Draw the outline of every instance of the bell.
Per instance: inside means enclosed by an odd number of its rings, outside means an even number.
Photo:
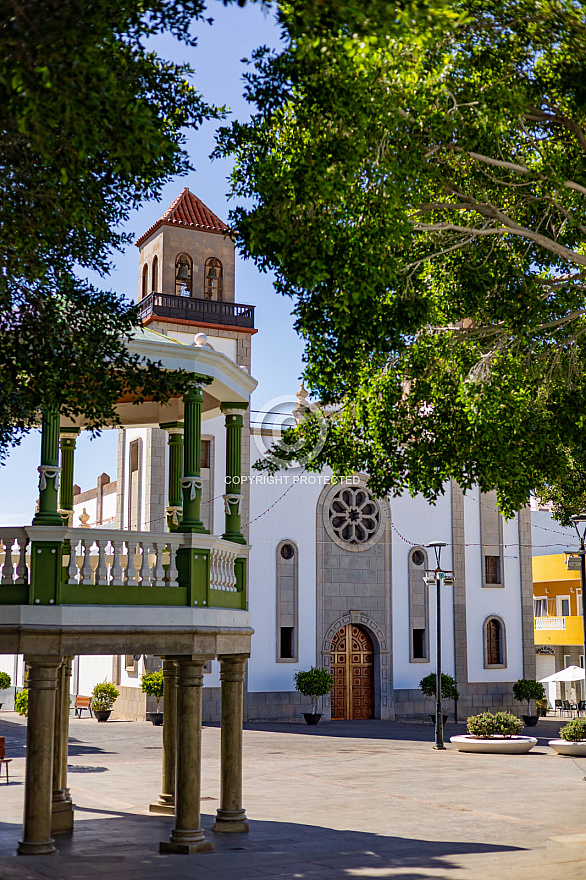
[[[207,273],[207,278],[212,282],[217,280],[217,270],[214,266],[210,266]]]
[[[182,261],[179,265],[176,276],[177,281],[189,281],[189,268],[186,262]]]

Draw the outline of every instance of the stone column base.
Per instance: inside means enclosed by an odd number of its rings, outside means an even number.
[[[214,852],[214,843],[210,841],[205,840],[202,828],[194,831],[183,831],[173,830],[169,842],[161,842],[159,846],[159,852],[163,854],[189,854],[210,852]]]
[[[218,809],[215,822],[213,828],[213,832],[219,832],[247,833],[249,830],[249,824],[244,809],[235,811],[229,811]]]
[[[49,840],[37,842],[27,842],[19,841],[17,849],[17,855],[49,855],[55,853],[55,847],[53,839],[49,839]]]
[[[149,804],[149,812],[152,813],[174,815],[175,813],[175,805],[172,803],[166,803],[164,804],[157,802]]]
[[[72,833],[74,826],[74,813],[72,800],[52,801],[51,826],[51,834]]]

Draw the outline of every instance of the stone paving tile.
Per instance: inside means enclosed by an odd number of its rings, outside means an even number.
[[[546,851],[547,838],[576,834],[584,830],[585,762],[558,758],[547,748],[547,740],[557,733],[555,722],[539,731],[539,746],[530,756],[467,756],[449,747],[443,754],[432,750],[432,725],[397,724],[389,722],[334,722],[311,729],[296,723],[247,724],[244,736],[244,789],[251,830],[249,835],[218,835],[210,831],[219,796],[219,728],[209,724],[203,731],[202,824],[217,850],[213,853],[184,857],[158,854],[158,842],[168,838],[173,818],[146,814],[160,787],[161,730],[143,722],[97,724],[89,719],[71,720],[70,783],[77,806],[75,835],[57,837],[58,855],[38,859],[13,856],[21,831],[25,730],[23,721],[9,712],[0,714],[0,735],[5,735],[13,760],[13,785],[0,787],[0,880],[81,880],[102,875],[109,880],[299,880],[351,880],[355,878],[418,880],[437,878],[451,880],[586,880],[586,854],[572,846]]]

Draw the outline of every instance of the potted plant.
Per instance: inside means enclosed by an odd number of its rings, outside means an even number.
[[[161,670],[144,673],[141,678],[141,688],[143,693],[156,698],[156,712],[146,712],[147,718],[155,725],[160,727],[163,723],[163,714],[160,710],[160,701],[163,695],[163,674]]]
[[[317,697],[325,695],[330,692],[333,685],[333,678],[325,668],[312,667],[308,671],[299,671],[294,674],[295,687],[302,694],[311,698],[312,702],[312,713],[304,713],[304,717],[307,724],[312,725],[317,724],[322,716],[317,713]]]
[[[513,694],[515,699],[520,702],[527,701],[528,709],[528,714],[522,716],[524,722],[526,726],[536,726],[539,716],[537,715],[531,715],[531,702],[546,699],[546,694],[543,685],[535,680],[525,679],[519,679],[513,686]]]
[[[586,718],[575,718],[560,729],[560,738],[549,741],[549,745],[557,754],[566,756],[579,757],[586,757]]]
[[[468,734],[450,737],[450,741],[457,746],[458,750],[468,752],[518,754],[528,753],[536,744],[538,740],[533,737],[521,736],[523,725],[520,719],[511,713],[505,712],[485,712],[478,715],[469,717],[467,721]]]
[[[548,710],[548,703],[547,699],[537,699],[536,702],[537,713],[539,717],[546,717]]]
[[[442,672],[441,679],[442,699],[453,699],[455,705],[454,718],[457,723],[457,703],[459,696],[456,680],[451,676]],[[434,672],[426,676],[420,681],[419,686],[423,694],[427,698],[436,698],[436,673]],[[448,717],[446,713],[443,716],[443,723],[446,723]],[[430,715],[431,720],[435,722],[435,713]]]
[[[113,705],[119,694],[118,688],[113,683],[106,681],[96,684],[92,692],[91,707],[98,722],[105,722],[109,719]]]
[[[7,689],[11,686],[11,679],[9,674],[5,672],[0,672],[0,691]],[[0,703],[0,710],[2,707],[2,703]]]

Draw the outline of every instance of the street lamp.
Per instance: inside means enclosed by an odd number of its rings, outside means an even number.
[[[435,749],[445,749],[443,731],[443,711],[442,707],[441,668],[441,589],[442,585],[453,585],[453,571],[445,571],[440,567],[441,549],[447,546],[445,542],[433,541],[427,545],[428,549],[434,549],[436,564],[435,569],[426,569],[424,579],[425,583],[430,586],[435,583],[436,589],[436,701],[435,724]]]
[[[579,555],[580,559],[581,589],[582,604],[584,665],[586,668],[586,551],[585,547],[586,527],[586,516],[573,516],[571,519],[577,533],[580,543]],[[586,692],[586,679],[582,691],[582,699],[584,699]],[[580,531],[579,524],[583,525],[582,534]]]

